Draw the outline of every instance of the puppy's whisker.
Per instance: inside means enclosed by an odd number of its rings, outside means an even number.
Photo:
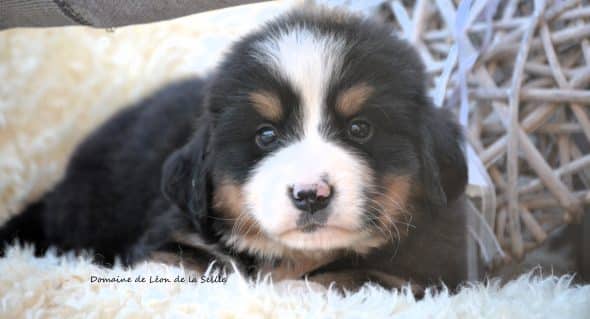
[[[225,221],[235,221],[238,219],[236,218],[224,218],[213,216],[207,216],[207,218],[218,220]]]
[[[238,215],[236,223],[233,226],[231,232],[232,235],[238,235],[238,236],[242,234],[242,229],[245,225],[247,218],[244,212],[242,212]]]
[[[400,203],[400,199],[398,199],[391,197],[394,196],[384,192],[375,192],[374,194],[378,196],[376,197],[380,197],[389,201],[393,204],[394,204],[395,208],[396,208],[400,210],[404,210],[404,208],[402,204]]]
[[[254,222],[250,221],[248,224],[248,228],[246,230],[243,234],[250,234],[250,231],[251,233],[253,227],[255,227],[255,226]],[[260,227],[256,227],[257,229]]]
[[[386,224],[378,218],[377,214],[371,214],[369,217],[369,222],[386,238],[390,237],[393,241],[393,235],[391,231],[389,229]],[[376,210],[377,211],[380,209],[376,207],[370,206],[371,208]]]
[[[370,208],[374,209],[374,212],[372,211],[369,212],[370,216],[370,222],[375,220],[379,222],[381,226],[377,225],[374,222],[373,224],[380,229],[384,229],[388,232],[390,237],[392,241],[395,239],[392,233],[388,224],[395,226],[396,225],[392,223],[391,216],[388,215],[382,204],[377,201],[371,199],[367,199],[372,203],[378,206],[369,205]],[[384,216],[386,219],[384,222],[380,216]],[[399,231],[398,234],[399,239]]]
[[[387,222],[387,224],[391,226],[395,231],[399,240],[401,235],[397,224],[404,225],[407,227],[408,232],[410,227],[416,228],[415,226],[408,222],[401,221],[396,219],[390,214],[388,214],[388,211],[381,202],[371,198],[368,198],[367,200],[372,204],[369,204],[370,208],[374,209],[382,216],[375,216],[375,213],[369,212],[375,217],[382,223]],[[382,218],[386,219],[384,222]],[[390,227],[385,227],[388,229]],[[373,206],[377,205],[378,207]],[[393,235],[392,238],[393,241]]]
[[[411,214],[406,206],[401,204],[398,200],[393,198],[392,195],[389,195],[385,193],[379,192],[373,191],[375,192],[371,192],[377,197],[386,200],[393,205],[398,212],[403,215],[411,216]]]
[[[381,198],[388,200],[390,204],[392,204],[395,211],[398,212],[403,213],[404,207],[396,201],[390,198],[384,197]],[[374,199],[371,199],[372,202],[378,204],[385,212],[393,210],[391,208],[385,207],[385,205],[378,200]]]
[[[383,207],[383,209],[384,213],[396,223],[399,224],[404,225],[415,228],[415,225],[411,224],[411,220],[412,216],[407,209],[399,210],[395,211],[402,214],[399,215],[404,216],[408,219],[408,221],[400,220],[401,219],[396,219],[391,216],[391,214],[386,213],[390,210],[385,209],[385,208],[382,203],[380,203],[377,201],[374,202],[379,205],[381,206],[379,207]]]

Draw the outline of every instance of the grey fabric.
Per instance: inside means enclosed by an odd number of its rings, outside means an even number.
[[[86,25],[103,28],[116,27],[127,25],[145,23],[169,19],[200,12],[248,3],[261,2],[261,0],[131,0],[127,1],[113,0],[0,0],[0,29],[19,27],[44,27],[70,25]]]
[[[43,0],[30,0],[26,1],[18,0],[0,0],[0,29],[24,26],[32,27],[55,26],[75,24],[76,22],[67,17],[53,1]]]

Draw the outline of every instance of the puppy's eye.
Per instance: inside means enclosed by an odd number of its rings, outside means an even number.
[[[366,120],[359,119],[355,119],[350,122],[348,129],[348,134],[350,138],[359,143],[363,143],[368,141],[371,137],[373,132],[372,127]]]
[[[274,147],[278,144],[278,134],[276,130],[273,126],[267,124],[260,127],[257,131],[255,141],[256,139],[256,143],[261,149],[266,150],[272,149]]]

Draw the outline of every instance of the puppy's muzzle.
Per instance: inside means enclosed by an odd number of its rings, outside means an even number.
[[[288,194],[295,207],[301,211],[313,214],[326,208],[329,204],[332,197],[333,190],[330,184],[323,180],[320,180],[315,183],[308,184],[302,183],[292,185],[288,190]]]

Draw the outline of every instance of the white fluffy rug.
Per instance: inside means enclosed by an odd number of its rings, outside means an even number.
[[[450,295],[446,292],[426,296],[422,301],[416,301],[411,294],[404,292],[388,291],[368,286],[356,293],[344,297],[332,291],[323,293],[311,291],[304,287],[292,289],[279,289],[266,279],[252,284],[236,275],[229,276],[226,283],[200,283],[200,276],[197,283],[174,283],[174,278],[194,278],[195,275],[186,274],[181,268],[152,263],[145,263],[130,270],[101,268],[82,258],[60,257],[50,254],[42,258],[33,258],[30,249],[13,249],[8,252],[8,259],[0,259],[0,318],[186,318],[451,318],[588,318],[590,314],[590,286],[572,288],[569,277],[541,279],[526,275],[501,287],[496,283],[477,285],[465,288],[455,295]],[[131,279],[132,283],[91,283],[92,276],[104,278]],[[150,276],[170,279],[172,283],[149,283]],[[146,278],[146,283],[134,282],[137,276]]]
[[[0,223],[52,186],[61,175],[66,161],[76,143],[113,112],[169,80],[202,72],[212,67],[230,41],[265,20],[285,10],[286,3],[263,3],[248,7],[208,13],[160,23],[116,29],[112,32],[76,27],[45,29],[19,29],[0,32]],[[92,277],[115,278],[160,276],[171,279],[187,275],[179,268],[149,262],[132,270],[100,268],[81,258],[48,256],[34,259],[29,250],[11,249],[6,258],[0,258],[0,318],[141,318],[148,317],[171,318],[193,317],[214,318],[483,318],[590,318],[590,286],[572,288],[569,277],[541,279],[525,276],[502,287],[497,284],[479,285],[463,289],[459,294],[452,296],[444,292],[417,302],[409,294],[368,287],[344,298],[332,292],[324,293],[273,288],[268,281],[249,283],[235,275],[229,277],[227,283],[91,283]]]

